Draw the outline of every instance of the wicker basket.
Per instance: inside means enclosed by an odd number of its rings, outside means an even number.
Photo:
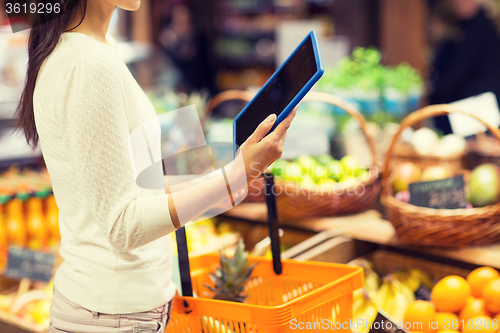
[[[368,254],[362,257],[373,263],[374,269],[379,275],[384,276],[402,268],[409,269],[417,268],[429,273],[435,283],[447,276],[456,275],[466,278],[470,271],[470,270],[465,269],[454,266],[439,263],[423,259],[382,250],[379,250]]]
[[[381,202],[386,208],[387,217],[394,226],[398,237],[403,243],[436,247],[453,248],[486,245],[500,242],[500,203],[490,206],[478,208],[448,210],[419,207],[398,200],[394,197],[389,176],[393,151],[401,133],[405,128],[411,126],[424,119],[456,112],[460,112],[469,115],[485,124],[495,137],[500,140],[500,130],[489,125],[473,114],[460,110],[450,105],[443,104],[429,106],[414,112],[403,120],[388,150],[382,177],[382,191]]]
[[[440,165],[441,166],[445,166],[453,172],[458,172],[466,167],[466,153],[456,157],[446,157],[430,156],[424,155],[417,153],[411,145],[406,143],[398,142],[395,147],[393,154],[393,160],[394,166],[406,162],[410,162],[414,164],[420,168],[420,169],[424,169],[430,166]]]
[[[298,184],[280,179],[275,179],[275,191],[278,195],[277,200],[278,211],[280,218],[293,219],[316,216],[346,214],[361,211],[372,206],[378,198],[380,190],[379,172],[377,168],[370,167],[370,179],[361,184],[345,188],[341,183],[328,186],[318,186],[314,185],[307,188],[301,187]],[[342,108],[358,122],[367,140],[372,160],[372,166],[376,164],[376,153],[374,141],[367,133],[366,122],[362,115],[350,104],[338,97],[326,93],[316,92],[310,92],[302,101],[318,101],[326,103]],[[206,114],[210,113],[214,107],[228,100],[240,99],[248,101],[252,98],[252,94],[242,91],[227,91],[214,97],[207,107]],[[249,186],[249,191],[244,202],[265,202],[265,197],[263,179],[256,179]]]
[[[500,143],[497,139],[493,137],[487,136],[483,133],[476,134],[475,140],[469,140],[468,144],[469,150],[466,161],[467,168],[472,169],[481,164],[486,163],[492,163],[500,165]]]

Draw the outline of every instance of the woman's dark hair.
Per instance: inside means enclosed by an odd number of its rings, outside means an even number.
[[[28,46],[28,51],[29,59],[25,84],[16,113],[17,125],[16,129],[24,132],[28,144],[33,148],[37,147],[38,141],[38,134],[36,128],[34,116],[33,96],[37,78],[40,69],[45,59],[49,56],[56,46],[62,33],[73,30],[83,22],[85,15],[87,4],[87,0],[61,0],[61,9],[58,14],[52,13],[37,14],[32,20],[32,26],[29,37]],[[79,10],[83,10],[83,14],[79,24],[67,30],[68,25],[74,20]]]

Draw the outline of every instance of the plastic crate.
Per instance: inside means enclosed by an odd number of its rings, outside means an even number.
[[[292,260],[283,260],[283,273],[277,276],[273,271],[272,260],[259,257],[251,259],[258,263],[247,285],[248,298],[245,303],[228,302],[212,299],[205,284],[213,285],[208,273],[220,262],[217,253],[190,258],[190,265],[193,289],[198,298],[175,296],[171,321],[165,332],[172,333],[186,332],[225,333],[304,332],[331,332],[335,326],[337,332],[350,332],[350,322],[352,318],[352,292],[364,285],[362,268],[339,264],[312,262],[299,262]],[[310,330],[306,329],[308,324],[316,326]]]

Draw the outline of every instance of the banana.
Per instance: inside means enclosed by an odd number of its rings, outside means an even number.
[[[410,275],[420,280],[421,284],[423,285],[430,290],[434,287],[434,283],[432,278],[430,274],[422,270],[415,268],[414,268],[410,270]]]
[[[356,326],[356,332],[367,333],[371,327],[370,323],[373,323],[378,313],[378,309],[376,305],[372,300],[368,293],[368,291],[366,288],[362,288],[360,293],[357,294],[354,300],[353,305],[353,322]],[[358,327],[358,319],[360,324]]]
[[[360,266],[364,269],[365,281],[365,286],[370,293],[371,293],[375,292],[378,288],[380,284],[380,278],[376,272],[374,271],[374,267],[372,263],[369,261],[365,259],[356,259],[350,262],[349,261],[349,265]]]
[[[376,305],[381,309],[388,313],[395,321],[402,321],[404,318],[404,314],[411,303],[415,300],[415,296],[410,288],[403,284],[391,275],[384,277],[384,278],[381,286],[377,292],[374,300]]]
[[[370,292],[376,292],[380,284],[380,279],[378,275],[378,274],[373,271],[371,271],[365,270],[365,285],[366,289]]]
[[[348,265],[355,266],[360,266],[364,268],[365,270],[369,270],[374,271],[374,268],[373,263],[372,263],[368,260],[362,258],[358,258],[349,262]]]
[[[379,289],[377,291],[373,300],[376,305],[379,309],[386,310],[386,306],[388,302],[388,300],[391,296],[391,292],[390,287],[388,281],[384,280],[381,285]]]
[[[393,288],[397,291],[396,292],[401,294],[405,297],[408,304],[412,304],[415,300],[415,296],[413,291],[405,285],[396,279],[391,280]]]
[[[400,269],[394,273],[393,274],[394,277],[399,281],[410,289],[414,292],[420,287],[421,283],[421,281],[419,277],[415,275],[412,275],[410,271],[404,268]]]

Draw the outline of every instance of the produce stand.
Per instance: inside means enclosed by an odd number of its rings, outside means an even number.
[[[212,171],[232,158],[233,118],[272,74],[288,51],[282,47],[294,45],[304,29],[318,32],[325,65],[324,76],[298,105],[296,117],[289,129],[282,156],[265,171],[267,178],[254,179],[249,185],[246,200],[217,217],[195,219],[170,236],[173,256],[180,261],[182,295],[175,296],[172,321],[166,332],[253,332],[301,332],[288,327],[292,318],[307,321],[321,316],[346,321],[355,318],[355,307],[359,300],[375,303],[376,296],[368,294],[367,278],[374,270],[378,275],[376,294],[385,282],[393,283],[400,271],[423,270],[436,282],[448,276],[467,278],[469,273],[485,266],[499,275],[496,298],[500,300],[500,120],[483,119],[484,103],[478,103],[477,111],[459,109],[460,102],[427,106],[435,75],[426,70],[432,65],[424,62],[425,34],[432,34],[434,14],[422,1],[362,0],[354,7],[351,0],[239,1],[228,0],[165,2],[143,0],[141,11],[122,13],[111,22],[121,55],[159,115],[195,104],[211,161]],[[0,271],[18,261],[11,259],[12,245],[39,255],[50,249],[57,253],[60,237],[54,196],[40,207],[40,201],[52,194],[52,186],[40,150],[30,153],[22,137],[11,136],[21,86],[24,81],[27,32],[11,36],[0,9],[0,49],[7,49],[7,57],[0,53]],[[49,307],[37,311],[39,304],[52,298],[51,282],[36,283],[40,278],[21,276],[11,280],[4,271],[0,272],[0,333],[48,333]],[[455,129],[451,135],[430,127],[434,117],[458,112],[468,114],[484,123],[490,133],[477,132],[474,139]],[[162,123],[162,149],[166,143],[183,151],[185,133],[170,123]],[[413,192],[410,184],[447,181],[460,187]],[[488,163],[490,180],[472,182],[474,169]],[[44,290],[50,296],[19,303],[23,295]],[[219,285],[239,285],[242,289],[226,298]],[[427,179],[426,169],[436,166],[448,172]],[[441,203],[456,194],[460,203],[453,207]],[[180,26],[190,31],[188,41],[174,30]],[[36,194],[35,184],[49,185],[45,194]],[[210,144],[223,142],[232,149],[211,149]],[[485,313],[500,320],[500,301],[497,309]],[[411,331],[417,333],[479,333],[475,332]],[[197,166],[196,158],[187,158],[182,164]],[[188,68],[204,83],[193,83]],[[440,204],[430,204],[431,191],[436,195]],[[233,265],[223,267],[223,261],[235,259]],[[260,264],[251,268],[247,256]],[[56,253],[54,268],[63,261]],[[375,48],[358,45],[380,45],[382,52]],[[345,49],[333,50],[347,41]],[[481,291],[477,299],[487,302]],[[408,299],[417,297],[415,289]],[[494,107],[486,113],[498,113]],[[472,289],[471,281],[462,281]],[[434,299],[428,305],[437,307]],[[460,315],[462,309],[450,312]]]
[[[297,246],[284,253],[284,256],[289,256],[295,260],[300,261],[313,261],[343,263],[348,263],[354,259],[361,257],[371,258],[378,267],[382,274],[389,274],[394,267],[419,268],[424,268],[439,279],[447,275],[455,274],[464,277],[473,269],[478,266],[456,261],[448,261],[444,258],[437,256],[426,256],[425,254],[413,251],[410,249],[404,250],[394,247],[359,240],[344,236],[337,236],[324,232],[322,238],[312,239],[306,243]]]
[[[382,214],[375,210],[370,210],[365,212],[349,216],[329,217],[318,217],[301,220],[280,220],[281,225],[299,230],[303,230],[308,232],[313,231],[320,234],[310,238],[312,240],[316,237],[323,239],[327,235],[344,236],[382,246],[390,246],[402,250],[410,250],[414,252],[443,258],[444,260],[455,261],[467,264],[479,266],[490,266],[500,269],[500,244],[483,247],[475,247],[456,249],[436,249],[406,245],[400,242],[397,238],[394,228],[390,222],[382,218]],[[258,224],[265,223],[265,205],[260,203],[248,203],[241,204],[225,213],[224,217],[245,221],[251,220],[253,222]]]

